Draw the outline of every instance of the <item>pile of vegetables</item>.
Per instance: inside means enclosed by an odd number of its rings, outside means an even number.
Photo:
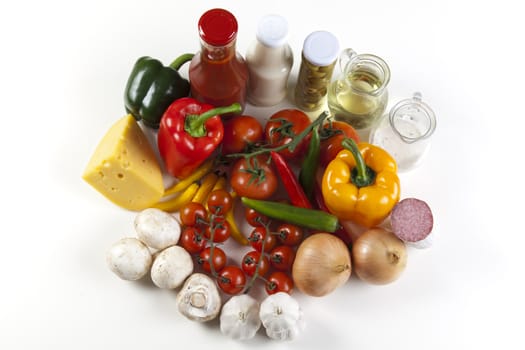
[[[203,323],[219,316],[221,332],[235,339],[250,339],[263,326],[269,338],[282,340],[295,338],[304,327],[302,311],[296,299],[291,296],[296,288],[302,294],[317,297],[327,295],[349,282],[352,271],[362,281],[374,284],[391,283],[399,278],[407,263],[407,243],[421,242],[432,232],[433,220],[431,210],[424,201],[413,198],[401,199],[401,186],[395,161],[386,150],[360,141],[357,132],[348,124],[332,120],[326,111],[313,120],[299,109],[282,109],[269,116],[238,115],[223,121],[222,114],[241,113],[240,105],[213,106],[189,97],[189,83],[176,70],[193,55],[185,53],[168,67],[149,57],[140,58],[133,69],[126,87],[125,110],[156,133],[157,147],[166,172],[174,181],[159,202],[138,212],[134,220],[135,237],[124,237],[109,248],[106,260],[111,271],[123,280],[139,280],[149,273],[153,283],[160,288],[177,290],[178,310],[189,319]],[[262,288],[267,296],[260,302],[252,296],[254,288]],[[237,262],[233,256],[243,257]]]

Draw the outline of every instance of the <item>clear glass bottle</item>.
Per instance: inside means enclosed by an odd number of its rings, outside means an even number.
[[[346,122],[358,130],[368,129],[384,112],[386,108],[388,100],[388,92],[387,88],[390,78],[390,71],[388,66],[384,60],[377,56],[369,54],[357,54],[353,49],[345,49],[341,54],[339,61],[341,75],[331,83],[328,93],[328,106],[335,119]]]
[[[389,113],[382,116],[372,128],[370,133],[369,142],[383,148],[393,156],[397,163],[399,171],[407,171],[414,168],[420,164],[428,150],[430,143],[430,138],[436,127],[436,120],[435,115],[431,108],[421,100],[421,93],[415,92],[412,99],[406,99],[399,102],[391,109]]]
[[[248,70],[245,60],[236,50],[236,39],[238,28],[237,19],[227,10],[216,8],[208,11],[203,14],[198,22],[198,26],[201,43],[201,51],[195,55],[190,64],[189,73],[191,96],[200,101],[216,106],[226,106],[236,102],[240,103],[244,111],[246,102],[248,75]]]
[[[293,65],[293,53],[291,47],[287,42],[288,36],[288,23],[284,17],[277,15],[266,15],[260,21],[257,28],[256,39],[249,47],[246,54],[246,61],[249,72],[248,95],[248,101],[252,104],[258,106],[272,106],[278,104],[286,97],[288,78]]]
[[[314,111],[322,107],[326,100],[327,91],[332,77],[333,71],[339,52],[339,44],[337,39],[332,33],[325,31],[316,31],[307,36],[303,44],[302,59],[297,82],[295,89],[295,103],[301,109],[307,111]]]

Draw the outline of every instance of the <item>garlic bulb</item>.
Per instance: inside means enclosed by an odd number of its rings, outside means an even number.
[[[304,321],[302,318],[302,311],[297,301],[288,294],[283,292],[279,292],[269,296],[261,303],[259,315],[263,325],[266,329],[266,332],[269,337],[276,340],[293,340],[304,328]]]
[[[178,309],[181,314],[191,320],[202,322],[212,320],[219,314],[221,303],[219,292],[214,281],[206,275],[201,273],[193,273],[186,281],[177,296]]]
[[[261,323],[259,316],[259,303],[252,297],[246,294],[232,296],[223,306],[220,316],[220,329],[222,333],[233,339],[240,340],[245,340],[253,338],[260,327]]]

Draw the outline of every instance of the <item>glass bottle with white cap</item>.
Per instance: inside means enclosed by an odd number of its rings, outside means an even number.
[[[406,171],[412,169],[420,164],[424,157],[430,145],[430,138],[436,127],[436,120],[435,115],[431,108],[423,101],[420,93],[416,92],[411,99],[406,99],[399,102],[372,127],[369,139],[369,142],[383,148],[393,156],[397,163],[399,171]]]
[[[256,39],[249,47],[246,54],[246,60],[248,67],[249,74],[248,93],[248,101],[252,104],[258,106],[272,106],[278,104],[286,97],[288,78],[293,65],[293,53],[288,41],[288,25],[287,21],[284,17],[277,15],[266,15],[259,21],[256,34]]]
[[[323,106],[326,101],[326,97],[336,60],[339,54],[339,43],[336,37],[332,33],[325,31],[315,31],[308,35],[303,43],[302,58],[297,84],[295,88],[295,103],[301,109],[307,111],[314,111]]]

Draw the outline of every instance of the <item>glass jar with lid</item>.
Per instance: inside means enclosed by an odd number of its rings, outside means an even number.
[[[198,23],[201,47],[200,52],[195,55],[190,64],[189,73],[191,96],[200,101],[216,106],[226,106],[238,102],[244,110],[246,102],[248,71],[245,60],[236,50],[236,40],[238,28],[237,20],[232,13],[224,9],[216,8],[207,11],[201,17]]]
[[[423,101],[420,93],[416,92],[411,99],[406,99],[399,102],[372,127],[369,138],[369,142],[383,148],[393,156],[397,163],[399,171],[406,171],[414,168],[420,164],[427,152],[430,145],[430,139],[436,127],[436,119],[433,110]]]
[[[284,17],[277,15],[266,15],[259,21],[256,34],[256,39],[249,47],[246,54],[246,60],[249,72],[248,97],[248,101],[252,104],[258,106],[272,106],[277,104],[285,98],[287,93],[287,83],[293,64],[293,53],[291,48],[287,41],[288,35],[288,23]]]
[[[315,31],[308,35],[303,43],[302,58],[299,73],[295,90],[295,104],[301,109],[307,111],[314,111],[319,109],[325,104],[328,87],[332,77],[333,71],[339,52],[339,43],[336,37],[332,33],[325,31]]]

